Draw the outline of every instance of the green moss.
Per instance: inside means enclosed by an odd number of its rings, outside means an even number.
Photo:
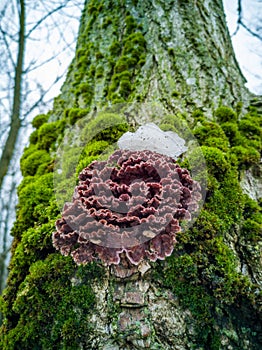
[[[247,219],[243,224],[241,228],[241,232],[243,236],[246,241],[251,241],[255,243],[259,241],[261,238],[262,225],[261,221],[260,223],[251,219]]]
[[[262,210],[258,203],[246,195],[245,198],[243,214],[243,222],[241,228],[241,235],[245,242],[252,242],[253,244],[257,244],[257,242],[261,239],[262,225]]]
[[[256,120],[257,123],[261,125],[262,125],[261,116],[261,103],[259,107],[259,105],[256,107],[252,105],[251,104],[248,108],[248,112],[246,116],[245,114],[245,117],[252,118],[252,120]]]
[[[76,95],[77,96],[82,95],[80,94],[85,95],[86,99],[87,98],[89,97],[91,100],[93,93],[93,88],[90,84],[86,83],[80,83],[77,87],[75,91]],[[95,73],[95,68],[94,71]]]
[[[166,123],[161,123],[159,126],[160,129],[164,131],[173,131],[175,132],[176,130],[174,126],[170,124]]]
[[[209,280],[213,285],[213,289],[212,293],[215,298],[222,301],[227,304],[231,304],[238,298],[242,295],[248,294],[250,289],[250,283],[248,279],[240,273],[237,272],[237,263],[236,258],[233,253],[231,249],[224,242],[222,237],[218,237],[208,242],[210,243],[205,246],[205,254],[207,254],[210,263],[202,273],[205,280]]]
[[[203,122],[205,121],[205,117],[203,111],[201,109],[197,109],[193,111],[192,114],[192,118],[193,118],[195,122]]]
[[[100,141],[94,141],[89,144],[85,147],[84,151],[83,151],[86,156],[97,156],[109,146],[109,143],[106,141],[102,140]]]
[[[101,141],[97,141],[89,142],[86,146],[82,152],[81,156],[80,156],[76,171],[77,176],[81,170],[86,167],[93,161],[97,159],[100,154],[107,148],[109,147],[109,143],[107,141],[99,140]]]
[[[236,123],[230,122],[226,122],[221,124],[221,127],[226,135],[229,141],[232,146],[236,145],[238,138],[239,140],[240,135],[238,127]]]
[[[128,125],[123,117],[116,114],[110,113],[101,113],[94,119],[89,122],[86,126],[83,131],[83,135],[84,139],[88,134],[90,140],[92,139],[98,141],[105,141],[111,143],[116,142],[121,135],[128,130]]]
[[[120,73],[124,71],[127,71],[128,69],[128,65],[127,58],[124,56],[120,58],[117,62],[115,66],[115,71],[116,73]]]
[[[89,57],[85,55],[85,56],[80,57],[77,61],[77,62],[76,66],[78,70],[83,70],[87,69],[87,68],[90,63],[90,57]]]
[[[33,153],[38,149],[37,146],[38,145],[30,145],[24,149],[24,152],[21,158],[20,162],[21,162]]]
[[[202,209],[198,217],[194,226],[190,230],[186,232],[182,232],[178,234],[178,241],[183,243],[192,244],[194,241],[194,244],[204,244],[205,241],[212,239],[223,234],[224,230],[223,218],[219,218],[218,215],[213,212],[206,209]]]
[[[242,112],[243,106],[243,102],[239,101],[239,103],[238,101],[235,107],[235,110],[238,117]]]
[[[89,76],[94,77],[95,77],[96,70],[96,66],[95,64],[91,64],[90,67],[89,72]],[[83,91],[85,92],[89,92],[88,91],[90,92],[91,91],[87,86],[83,89],[87,91]]]
[[[168,54],[173,57],[175,57],[175,49],[170,47],[168,49]]]
[[[111,101],[113,105],[116,104],[121,104],[126,103],[126,100],[122,97],[121,96],[119,93],[114,93],[113,95],[112,93],[111,100]]]
[[[251,219],[255,220],[259,223],[262,224],[262,210],[260,206],[256,201],[251,199],[248,195],[245,195],[244,198],[245,200],[244,205],[243,216],[245,220],[247,219]]]
[[[228,107],[224,106],[223,106],[219,108],[214,112],[215,117],[219,123],[232,122],[236,122],[237,120],[237,115],[235,111]]]
[[[23,177],[21,183],[18,185],[17,189],[17,193],[19,197],[20,195],[21,190],[29,184],[31,184],[35,178],[34,176],[25,176],[27,177]]]
[[[42,165],[41,169],[43,170],[43,164],[46,168],[47,167],[51,160],[51,158],[49,154],[44,150],[36,150],[28,156],[27,157],[23,156],[21,159],[20,164],[23,177],[24,176],[28,176],[28,175],[32,176],[36,174],[38,169]]]
[[[225,152],[228,151],[229,145],[228,140],[223,138],[217,137],[207,137],[207,138],[204,142],[205,146],[214,147],[215,147]]]
[[[104,57],[103,54],[99,51],[97,51],[95,55],[96,60],[99,60],[103,58]]]
[[[122,81],[124,82],[128,82],[131,89],[131,82],[130,84],[131,78],[131,74],[127,70],[123,71],[124,72],[114,74],[112,78],[112,82],[109,87],[109,94],[108,94],[112,100],[116,98],[117,95],[117,98],[121,98],[121,94],[119,90]],[[125,92],[125,90],[122,90],[122,92]]]
[[[170,288],[179,299],[182,306],[190,310],[193,316],[196,335],[198,345],[208,349],[212,348],[219,349],[216,345],[219,338],[219,332],[216,336],[216,341],[212,343],[214,336],[214,329],[218,329],[221,322],[220,315],[214,310],[221,305],[231,305],[235,303],[240,296],[248,295],[250,291],[250,283],[247,278],[237,272],[237,267],[236,259],[232,251],[224,241],[223,234],[229,230],[224,224],[224,215],[220,217],[213,212],[213,207],[202,210],[194,226],[188,231],[177,234],[178,245],[172,256],[166,260],[166,264],[158,263],[156,269],[156,279],[161,281],[164,287]],[[205,330],[203,333],[203,326]]]
[[[236,155],[238,162],[239,169],[248,169],[249,167],[258,163],[260,159],[260,155],[258,151],[255,148],[251,147],[239,146],[235,146],[231,148],[231,151]]]
[[[214,176],[209,174],[207,178],[206,200],[214,194],[214,191],[218,189],[219,187],[219,182]]]
[[[192,312],[196,321],[196,328],[199,332],[199,344],[206,344],[207,348],[211,348],[210,337],[214,337],[213,326],[215,321],[212,310],[218,300],[226,304],[231,305],[235,303],[240,295],[247,296],[250,292],[250,281],[237,271],[237,264],[235,255],[229,247],[224,238],[236,223],[241,224],[243,211],[247,219],[256,205],[248,200],[245,208],[245,199],[239,184],[234,155],[228,148],[228,139],[233,139],[238,131],[235,123],[224,122],[223,126],[229,137],[227,138],[222,128],[216,123],[204,121],[204,116],[201,111],[194,114],[195,121],[200,122],[194,130],[198,139],[203,145],[201,149],[205,158],[208,174],[208,190],[205,205],[193,226],[188,230],[177,233],[177,239],[178,243],[173,254],[164,264],[160,263],[159,272],[161,271],[162,277],[158,276],[164,286],[168,285],[180,299],[181,303]],[[243,232],[251,228],[255,235],[250,234],[250,240],[257,240],[259,229],[253,217],[245,221],[247,226],[243,226]],[[173,116],[165,117],[162,127],[168,130],[173,124]],[[214,349],[219,349],[218,345],[219,334],[216,334],[216,340],[212,345]],[[203,335],[202,327],[205,323],[206,328]],[[208,286],[207,290],[203,286]]]
[[[253,121],[248,118],[243,118],[239,123],[239,130],[244,134],[246,138],[253,138],[257,136],[260,140],[262,136],[262,132],[259,124]]]
[[[31,144],[36,144],[38,140],[38,130],[34,130],[31,134],[29,138],[30,145]]]
[[[142,33],[138,31],[138,32],[130,34],[125,40],[124,38],[124,45],[125,43],[124,49],[127,53],[132,52],[132,51],[135,47],[134,46],[141,47],[141,48],[145,47],[146,43],[146,41]],[[133,45],[133,48],[132,46]]]
[[[122,79],[119,87],[119,94],[125,98],[127,98],[130,93],[132,90],[132,86],[129,80],[127,79]]]
[[[206,208],[213,211],[219,218],[223,219],[225,229],[230,229],[231,225],[237,222],[239,222],[242,216],[243,204],[243,196],[242,191],[235,173],[234,171],[230,171],[224,176],[223,181],[221,178],[222,183],[219,184],[219,188],[213,192],[212,196],[209,197],[206,202]]]
[[[104,17],[101,28],[104,29],[105,29],[110,25],[113,23],[113,19],[110,17],[106,17],[105,19]]]
[[[217,124],[217,123],[204,121],[201,126],[197,126],[193,131],[194,136],[195,136],[200,144],[201,145],[214,146],[219,148],[225,151],[228,147],[228,140],[221,126]],[[215,141],[209,140],[210,139],[214,139],[215,137]],[[217,145],[214,143],[217,142]]]
[[[126,16],[125,20],[126,28],[126,32],[127,34],[131,34],[137,27],[137,24],[135,20],[132,16],[128,15],[130,16]]]
[[[30,265],[38,260],[46,257],[49,253],[53,253],[54,249],[52,245],[51,237],[54,230],[54,225],[55,223],[53,219],[47,223],[42,225],[34,228],[30,228],[24,232],[21,241],[18,243],[11,262],[11,272],[9,276],[9,280],[17,279],[17,275],[21,274],[21,270],[24,273],[28,272]]]
[[[77,166],[76,171],[76,175],[78,179],[78,177],[79,173],[85,168],[98,158],[97,156],[88,156],[84,155],[86,156],[82,156]]]
[[[104,67],[102,66],[97,66],[96,70],[95,77],[98,79],[103,77],[104,69]]]
[[[258,163],[260,156],[259,151],[262,149],[261,144],[261,139],[262,133],[259,121],[256,115],[248,114],[237,123],[237,118],[235,112],[225,107],[220,107],[215,113],[216,118],[221,122],[221,126],[231,145],[230,153],[233,159],[235,156],[239,170],[243,169],[247,169],[251,166]],[[214,146],[216,143],[209,139],[210,131],[201,126],[196,129],[194,133],[201,143],[210,146]],[[217,140],[217,146],[224,151],[227,151],[226,145],[226,141],[222,134],[220,134],[221,141]],[[222,139],[223,139],[223,143],[221,144]],[[206,133],[206,139],[205,136],[205,131]]]
[[[209,174],[214,176],[217,180],[221,181],[226,175],[229,169],[230,165],[227,160],[224,152],[223,152],[217,148],[213,147],[202,146],[202,150],[203,154],[206,161],[207,167]]]
[[[38,134],[38,147],[41,149],[48,150],[54,143],[60,134],[62,134],[64,129],[65,125],[64,121],[59,121],[55,122],[51,122],[43,124],[39,129]]]
[[[89,109],[87,109],[75,108],[65,109],[64,114],[65,118],[68,120],[71,125],[73,125],[80,119],[84,117],[89,113]]]
[[[262,151],[262,139],[258,140],[258,139],[256,140],[248,140],[248,142],[246,144],[250,147],[256,149],[256,151],[261,153]],[[248,139],[244,140],[247,141],[247,140]]]
[[[103,5],[101,2],[100,4],[93,0],[93,1],[90,2],[88,6],[88,14],[93,15],[97,15],[99,11],[101,11],[103,7]]]
[[[114,74],[112,78],[113,81],[118,81],[119,84],[123,78],[123,80],[127,80],[130,79],[131,81],[132,75],[129,71],[126,70],[122,72],[117,74]]]
[[[33,119],[32,124],[33,127],[38,129],[41,126],[48,121],[48,115],[46,114],[42,114],[38,115]]]
[[[85,48],[78,48],[76,51],[76,52],[75,56],[78,62],[80,61],[78,60],[85,59],[86,59],[86,57],[88,54],[88,50]]]
[[[71,258],[65,258],[59,254],[51,254],[43,261],[38,261],[30,266],[29,273],[19,288],[13,307],[13,311],[20,315],[19,320],[9,334],[8,340],[4,338],[3,345],[4,349],[16,349],[20,348],[27,349],[54,349],[54,343],[58,349],[76,349],[80,341],[87,348],[91,345],[88,342],[88,335],[91,329],[88,316],[95,303],[95,296],[91,288],[90,283],[93,278],[94,267],[96,272],[96,278],[99,278],[99,269],[91,265],[86,268],[77,269],[73,263]],[[70,279],[74,277],[78,281],[78,285],[73,286]],[[70,324],[74,327],[72,329],[68,328]],[[85,281],[89,281],[88,285]]]
[[[15,236],[20,236],[25,229],[36,224],[48,222],[49,218],[44,216],[45,210],[54,198],[53,187],[53,173],[42,175],[36,178],[34,182],[29,181],[27,185],[23,187],[20,187],[19,192],[18,214],[17,220],[13,228],[12,233]]]
[[[162,119],[160,125],[165,125],[163,124],[169,125],[170,129],[168,130],[173,130],[181,136],[187,141],[192,140],[192,132],[188,126],[187,119],[187,114],[182,114],[178,113],[173,115],[168,115],[163,118]],[[158,118],[158,116],[155,117]]]
[[[146,55],[144,54],[143,53],[140,57],[140,58],[137,64],[137,68],[138,66],[139,68],[143,66],[146,62]]]
[[[145,48],[146,41],[144,37],[140,31],[128,35],[128,30],[125,34],[126,36],[123,41],[123,48],[121,52],[120,44],[115,41],[111,44],[110,51],[113,56],[120,55],[120,57],[116,61],[114,67],[114,74],[109,85],[108,94],[108,99],[115,103],[118,102],[123,102],[128,99],[131,95],[133,88],[132,84],[138,71],[146,61]],[[128,21],[131,19],[129,17]]]
[[[109,48],[109,51],[111,55],[116,57],[119,56],[119,55],[121,51],[121,45],[119,41],[116,40],[114,41],[113,42]]]
[[[208,349],[220,349],[222,333],[213,330],[220,328],[224,312],[218,313],[216,309],[222,305],[230,305],[233,309],[238,303],[240,298],[245,298],[253,302],[252,282],[247,277],[238,272],[237,258],[227,242],[227,237],[237,226],[241,228],[241,235],[248,245],[256,246],[261,232],[262,217],[258,205],[243,194],[239,184],[237,167],[239,163],[236,156],[234,147],[230,148],[229,142],[233,145],[238,142],[239,135],[244,134],[244,130],[239,130],[233,114],[234,122],[224,120],[222,127],[213,122],[207,122],[203,113],[199,111],[193,115],[195,126],[194,133],[202,145],[201,149],[205,158],[208,174],[208,186],[205,204],[193,226],[189,229],[177,233],[177,245],[172,256],[162,263],[157,263],[155,277],[165,287],[170,288],[179,299],[182,306],[190,310],[194,318],[198,346]],[[172,116],[168,116],[162,121],[161,128],[168,130],[177,128],[177,124]],[[254,260],[258,257],[251,253],[257,249],[248,250],[245,254]],[[246,151],[250,148],[248,141],[242,146]],[[227,110],[223,110],[228,117],[233,115]],[[192,165],[193,156],[187,166]],[[257,130],[251,127],[253,134]],[[258,159],[253,158],[253,165]],[[184,159],[185,165],[188,160]]]
[[[213,301],[211,296],[207,292],[204,287],[196,284],[197,274],[198,274],[197,267],[193,258],[188,255],[183,255],[179,257],[173,255],[167,259],[167,266],[164,270],[162,266],[157,266],[155,270],[155,278],[160,280],[163,282],[163,286],[172,290],[175,295],[179,297],[180,302],[185,309],[189,309],[192,314],[195,321],[195,327],[198,331],[197,341],[201,344],[206,342],[212,323],[212,313]]]
[[[115,66],[115,73],[122,73],[120,72],[126,71],[130,68],[135,67],[137,60],[134,58],[127,56],[122,56],[117,62]]]
[[[171,96],[175,98],[179,98],[180,97],[180,93],[178,91],[174,90],[173,90],[171,94]]]

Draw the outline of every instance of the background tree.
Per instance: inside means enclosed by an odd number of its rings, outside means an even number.
[[[64,75],[65,71],[59,67],[59,60],[67,60],[73,51],[72,47],[75,41],[76,33],[73,32],[73,21],[78,22],[77,11],[80,12],[80,3],[76,1],[59,1],[51,2],[41,1],[36,4],[24,1],[2,1],[0,11],[0,41],[2,49],[1,58],[1,81],[0,92],[1,100],[0,104],[1,122],[0,185],[1,190],[0,194],[1,200],[0,208],[1,212],[0,227],[1,246],[0,253],[0,292],[6,276],[6,261],[10,248],[10,226],[14,220],[16,199],[16,186],[21,178],[19,170],[19,159],[21,155],[22,145],[26,144],[30,128],[30,124],[33,113],[39,113],[50,106],[50,92],[54,91],[56,85]],[[56,60],[56,72],[43,80],[41,71],[48,68]],[[64,35],[63,29],[70,25],[72,32],[67,29],[67,39]],[[57,40],[58,45],[52,48],[53,40]]]
[[[24,179],[19,189],[19,202],[16,222],[12,231],[14,238],[8,283],[2,297],[3,322],[1,336],[2,349],[31,348],[54,349],[132,349],[136,348],[167,349],[228,349],[261,349],[261,316],[259,308],[259,288],[261,284],[260,242],[261,216],[258,191],[260,171],[261,133],[260,102],[244,86],[245,81],[236,62],[226,25],[221,1],[200,2],[162,1],[100,1],[86,1],[81,21],[76,53],[60,96],[55,99],[53,109],[46,115],[39,115],[33,120],[34,131],[30,138],[30,144],[23,154],[21,167]],[[169,112],[168,118],[157,121],[162,128],[178,130],[177,120],[186,120],[202,148],[208,171],[208,187],[205,205],[193,227],[177,235],[178,243],[169,259],[151,263],[151,269],[143,276],[136,276],[137,280],[116,278],[112,270],[96,262],[77,267],[70,256],[65,257],[54,249],[51,238],[59,212],[53,190],[53,168],[58,142],[69,132],[64,128],[68,124],[77,128],[77,121],[88,115],[90,123],[84,126],[85,132],[100,131],[87,145],[82,155],[81,166],[87,165],[106,148],[115,143],[122,133],[137,126],[127,115],[125,120],[100,111],[105,106],[135,101],[143,103],[156,102]],[[251,185],[245,188],[253,198],[244,194],[242,188],[248,178]],[[68,170],[73,161],[68,154]],[[60,184],[66,188],[69,183]]]

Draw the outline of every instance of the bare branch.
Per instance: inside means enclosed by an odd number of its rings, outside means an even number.
[[[33,66],[33,65],[37,63],[37,60],[33,61],[35,62],[31,61],[28,65],[28,66],[24,71],[25,74],[31,73],[32,71],[36,70],[41,67],[42,67],[47,64],[51,62],[57,58],[63,53],[76,42],[74,41],[72,41],[72,42],[68,44],[64,47],[58,52],[50,57],[46,60],[42,62],[37,65]]]
[[[2,35],[2,39],[4,43],[10,59],[12,65],[15,70],[15,63],[12,56],[12,52],[11,52],[9,43],[8,43],[6,38],[6,34],[2,29],[0,24],[0,31]]]
[[[262,36],[258,34],[252,30],[246,25],[245,26],[245,22],[244,24],[242,20],[241,19],[240,24],[247,32],[248,32],[253,36],[262,41]]]
[[[50,11],[37,22],[29,31],[26,35],[27,38],[30,37],[30,36],[32,33],[33,32],[48,18],[53,14],[56,12],[57,12],[66,6],[67,2],[67,1],[71,1],[69,0],[68,0],[63,4],[62,4],[54,9],[53,9]]]
[[[19,43],[16,68],[15,69],[15,84],[14,91],[13,104],[11,118],[11,126],[9,134],[1,156],[0,163],[0,187],[2,186],[3,180],[8,170],[8,167],[12,158],[16,143],[18,134],[21,124],[20,118],[21,98],[21,89],[23,70],[23,66],[25,43],[25,4],[24,0],[19,0],[20,9],[19,24],[20,22]]]
[[[45,97],[53,87],[56,83],[57,83],[64,77],[65,73],[64,71],[61,75],[57,76],[55,80],[50,84],[49,88],[42,90],[42,93],[38,100],[28,109],[21,120],[24,124],[25,119],[26,121],[27,116],[31,114],[40,104],[44,102],[44,99]],[[45,101],[45,103],[48,103],[49,101]],[[50,101],[53,100],[53,98],[51,98]]]
[[[238,0],[238,4],[237,11],[238,15],[237,26],[233,34],[232,33],[232,37],[236,35],[238,32],[239,31],[242,19],[242,0]]]
[[[242,27],[250,34],[258,39],[262,41],[262,36],[250,28],[250,26],[247,26],[244,22],[243,13],[242,0],[238,0],[237,15],[238,17],[237,22],[237,26],[235,30],[232,35],[232,37],[236,35],[241,27]]]

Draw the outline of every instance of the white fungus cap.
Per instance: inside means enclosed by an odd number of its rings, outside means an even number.
[[[156,124],[152,123],[148,123],[139,127],[135,133],[127,132],[121,136],[117,143],[120,149],[135,151],[149,150],[161,154],[172,157],[172,158],[176,159],[185,152],[189,149],[185,146],[185,140],[172,131],[162,131]]]

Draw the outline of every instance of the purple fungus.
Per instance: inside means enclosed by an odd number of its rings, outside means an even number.
[[[181,230],[180,221],[185,220],[191,220],[191,212],[198,210],[198,203],[201,198],[200,185],[190,177],[189,171],[180,167],[173,158],[147,150],[139,151],[116,150],[107,161],[94,161],[79,174],[79,186],[76,186],[72,201],[64,205],[62,216],[56,223],[57,231],[53,233],[53,246],[64,255],[71,255],[77,264],[85,264],[98,259],[107,265],[118,265],[123,258],[128,260],[131,264],[138,265],[144,260],[155,261],[159,259],[163,260],[172,254],[176,240],[176,233]]]

